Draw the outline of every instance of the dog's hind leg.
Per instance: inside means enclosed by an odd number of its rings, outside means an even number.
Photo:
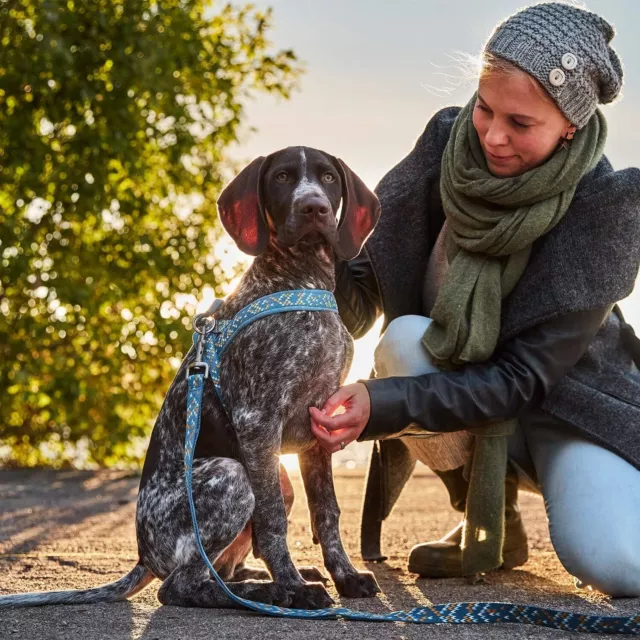
[[[195,459],[193,474],[193,496],[202,544],[210,561],[222,575],[223,580],[231,576],[236,565],[241,563],[250,549],[250,533],[247,545],[244,536],[254,509],[254,497],[246,474],[241,464],[235,460],[219,457]],[[177,467],[157,472],[141,490],[138,499],[136,522],[139,554],[143,563],[153,571],[155,575],[164,580],[177,569],[199,558],[187,497],[183,467]]]
[[[195,560],[187,565],[176,568],[168,578],[163,583],[158,593],[158,599],[162,604],[186,607],[236,608],[243,608],[227,596],[216,582],[208,576],[208,571],[201,561]],[[254,582],[249,581],[228,584],[230,590],[240,597],[257,602],[287,607],[291,604],[291,598],[286,588],[273,582]]]
[[[141,492],[138,505],[137,522],[139,549],[144,560],[164,581],[157,595],[161,603],[179,606],[220,607],[234,607],[233,602],[210,577],[204,562],[199,556],[190,516],[182,468],[173,468],[153,476]],[[246,472],[239,462],[226,458],[212,457],[198,459],[194,462],[193,483],[193,495],[202,544],[210,561],[225,581],[231,578],[236,566],[242,562],[251,549],[250,521],[254,507],[254,497]],[[247,582],[233,584],[232,590],[242,597],[266,603],[289,604],[290,598],[286,589],[272,583]]]

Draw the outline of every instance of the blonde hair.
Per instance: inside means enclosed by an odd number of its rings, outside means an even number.
[[[525,71],[513,63],[506,59],[485,50],[481,55],[479,62],[480,69],[478,79],[481,80],[496,75],[512,75],[523,74],[527,77],[541,97],[552,104],[557,107],[555,102],[552,97],[539,81],[529,73]]]

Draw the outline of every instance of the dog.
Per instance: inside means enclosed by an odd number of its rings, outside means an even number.
[[[343,383],[353,356],[353,342],[337,313],[326,311],[280,313],[258,319],[238,334],[221,358],[222,404],[210,380],[204,387],[200,436],[194,453],[193,492],[204,548],[212,563],[233,592],[242,598],[278,606],[311,609],[329,607],[333,602],[325,587],[326,577],[316,568],[296,569],[286,545],[287,516],[293,501],[293,488],[278,458],[281,453],[297,453],[309,508],[314,542],[321,545],[324,563],[341,597],[373,597],[380,590],[372,573],[356,571],[345,552],[339,532],[339,511],[333,484],[331,458],[319,445],[310,431],[309,406],[322,407],[326,399]],[[346,260],[357,256],[380,216],[380,204],[375,196],[339,158],[309,147],[290,147],[254,160],[223,190],[217,203],[221,223],[242,251],[256,257],[237,287],[216,312],[216,319],[229,319],[255,299],[279,291],[293,289],[335,289],[335,257]],[[139,561],[128,575],[96,589],[0,596],[0,607],[110,602],[128,599],[157,578],[163,581],[157,596],[162,604],[202,607],[237,607],[212,579],[197,551],[188,507],[183,458],[187,404],[187,369],[196,356],[193,347],[187,354],[168,391],[153,430],[142,473],[137,503],[136,524]],[[246,566],[245,561],[251,551],[265,562],[268,571]]]

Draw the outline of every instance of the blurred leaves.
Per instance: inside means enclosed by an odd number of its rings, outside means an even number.
[[[0,0],[0,443],[6,462],[17,464],[113,464],[137,461],[145,450],[138,445],[148,433],[179,362],[190,343],[190,318],[203,285],[219,291],[225,277],[212,251],[220,233],[214,205],[227,163],[225,151],[236,139],[246,101],[255,91],[289,96],[302,70],[292,51],[272,51],[267,38],[271,17],[250,7],[210,7],[197,0]]]

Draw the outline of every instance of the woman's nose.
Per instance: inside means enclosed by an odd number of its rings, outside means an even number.
[[[492,147],[503,146],[508,144],[508,136],[504,127],[495,121],[492,122],[487,131],[485,137],[485,144]]]

